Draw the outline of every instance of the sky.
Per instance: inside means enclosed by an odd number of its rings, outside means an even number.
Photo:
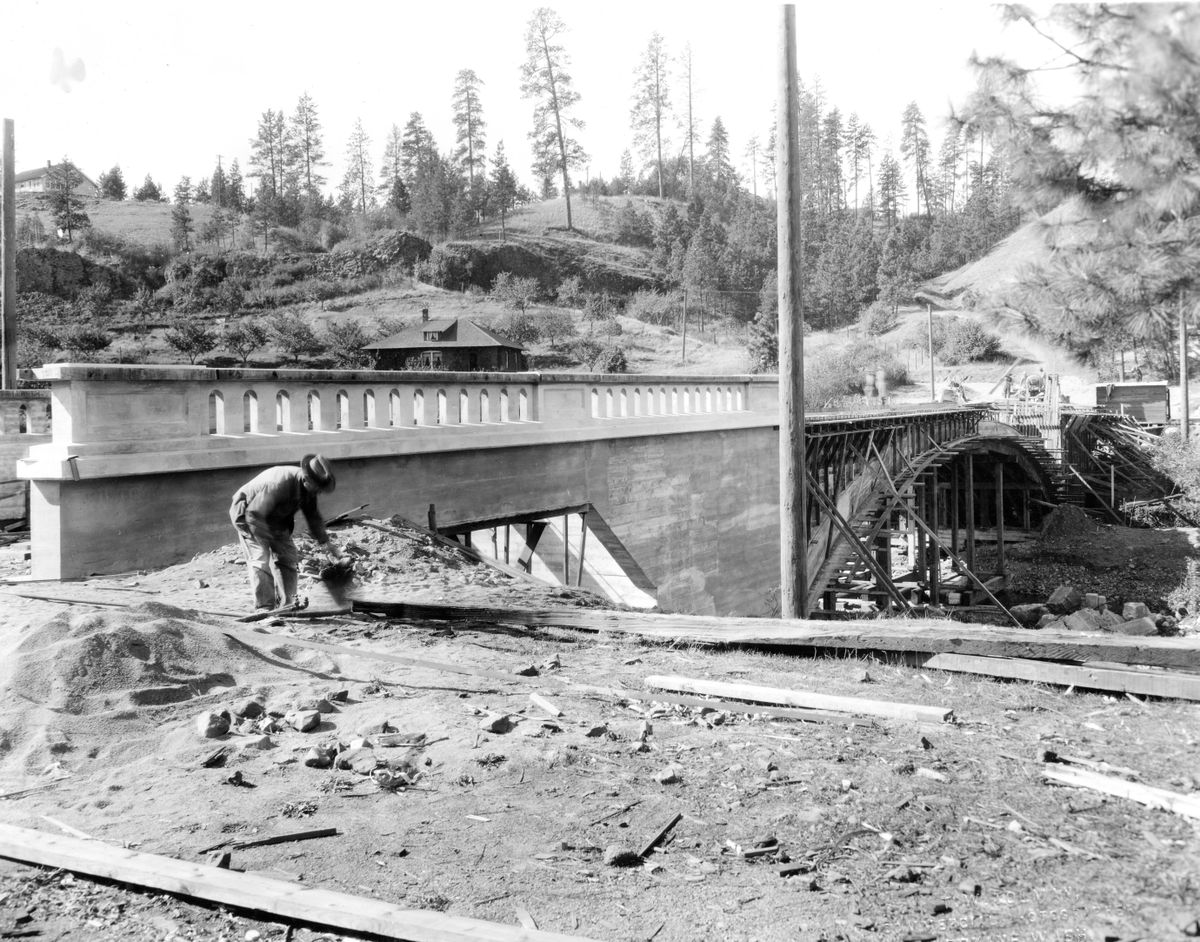
[[[117,163],[132,191],[148,174],[170,191],[184,174],[194,181],[237,158],[245,175],[259,116],[269,108],[291,114],[306,91],[316,103],[325,134],[327,191],[334,192],[344,170],[346,143],[356,120],[362,120],[378,164],[389,129],[419,111],[443,152],[454,147],[451,98],[456,72],[469,67],[481,78],[488,154],[502,138],[510,163],[522,181],[533,185],[527,139],[532,103],[519,94],[524,30],[536,5],[508,2],[381,3],[255,0],[187,5],[135,0],[10,0],[0,41],[0,116],[15,120],[17,172],[68,157],[93,179]],[[585,128],[580,137],[590,157],[576,177],[616,175],[623,150],[632,147],[629,118],[634,68],[656,30],[674,55],[692,47],[694,109],[704,141],[715,116],[723,119],[738,169],[749,172],[748,139],[765,140],[775,107],[780,5],[749,0],[733,4],[564,0],[552,5],[569,28],[563,38]],[[819,80],[828,102],[871,123],[881,146],[898,147],[900,114],[911,100],[922,108],[936,149],[945,117],[974,87],[967,61],[973,51],[1042,55],[1027,27],[1004,27],[992,5],[974,1],[810,2],[796,5],[798,72],[807,85]]]

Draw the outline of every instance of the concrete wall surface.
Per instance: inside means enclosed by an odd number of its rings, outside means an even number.
[[[34,448],[19,472],[32,482],[33,566],[36,577],[63,578],[168,565],[232,540],[227,511],[233,491],[265,466],[295,462],[306,452],[319,451],[335,461],[339,487],[321,502],[326,516],[366,502],[375,514],[399,513],[422,521],[431,502],[443,526],[592,504],[659,589],[659,603],[673,610],[716,613],[765,613],[769,591],[778,585],[777,383],[774,377],[682,377],[208,370],[204,368],[56,365],[37,372],[52,385],[54,431],[52,442]]]
[[[17,478],[18,463],[27,457],[32,446],[50,443],[49,414],[50,395],[48,390],[0,390],[0,521],[17,520],[26,517],[28,483]]]

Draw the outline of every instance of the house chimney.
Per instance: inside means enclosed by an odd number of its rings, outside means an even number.
[[[422,310],[422,322],[429,322],[429,309],[425,306]]]

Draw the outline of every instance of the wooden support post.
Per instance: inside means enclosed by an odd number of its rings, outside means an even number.
[[[973,573],[975,569],[975,506],[974,495],[975,491],[974,464],[974,455],[970,453],[966,454],[967,467],[967,477],[965,494],[966,502],[966,518],[965,522],[966,530],[966,555],[965,560],[967,567]]]
[[[931,604],[937,605],[940,601],[940,552],[938,546],[930,540],[928,551],[930,598]],[[937,475],[936,470],[932,474],[929,489],[930,526],[935,534],[938,530],[939,522],[939,495],[937,485]]]
[[[1021,489],[1022,499],[1022,525],[1024,530],[1029,531],[1031,528],[1031,505],[1030,490],[1027,484]]]
[[[0,372],[0,389],[16,389],[18,384],[16,314],[16,262],[15,161],[14,125],[13,119],[3,119],[2,180],[2,191],[0,195],[0,283],[0,309],[2,361]]]
[[[796,61],[795,5],[782,5],[782,12],[777,107],[777,243],[780,404],[780,471],[781,615],[786,618],[805,617],[808,597],[807,552],[806,445],[804,418],[802,274],[802,198],[797,123],[799,116],[799,94]]]
[[[532,560],[541,537],[546,527],[545,522],[535,521],[525,525],[525,546],[518,559],[518,566],[528,573],[532,568]]]
[[[960,505],[959,495],[960,481],[958,464],[956,460],[951,466],[950,503],[951,529],[951,551],[957,553],[959,549],[958,532],[959,527]]]
[[[564,567],[563,580],[563,586],[570,586],[570,561],[569,538],[569,514],[563,514],[563,563]]]
[[[581,587],[584,574],[584,566],[587,537],[587,528],[586,511],[580,514],[581,528],[581,540],[576,585]]]
[[[435,504],[431,503],[428,507],[428,527],[430,531],[438,532]]]
[[[510,549],[511,529],[511,525],[505,523],[504,555],[504,560],[505,564],[510,564]]]
[[[1005,512],[1004,497],[1004,465],[1002,461],[998,461],[995,468],[996,482],[996,517],[997,547],[997,575],[1006,575],[1004,536],[1005,538],[1005,525],[1004,516]]]

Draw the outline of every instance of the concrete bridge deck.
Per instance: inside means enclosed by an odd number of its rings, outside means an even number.
[[[320,451],[336,463],[338,491],[322,503],[327,515],[365,503],[373,513],[423,519],[430,504],[436,505],[439,526],[454,530],[586,509],[589,529],[611,554],[638,569],[639,581],[664,608],[702,614],[770,614],[778,584],[778,385],[776,377],[259,370],[59,364],[36,371],[50,386],[52,438],[31,448],[18,473],[30,482],[34,576],[60,578],[164,566],[231,541],[227,512],[231,494],[259,469]],[[808,416],[813,534],[810,551],[826,562],[847,539],[834,518],[853,519],[882,486],[871,452],[884,456],[879,466],[895,477],[922,454],[975,435],[986,413],[977,407],[932,404],[896,410]],[[833,515],[817,492],[842,509]]]

